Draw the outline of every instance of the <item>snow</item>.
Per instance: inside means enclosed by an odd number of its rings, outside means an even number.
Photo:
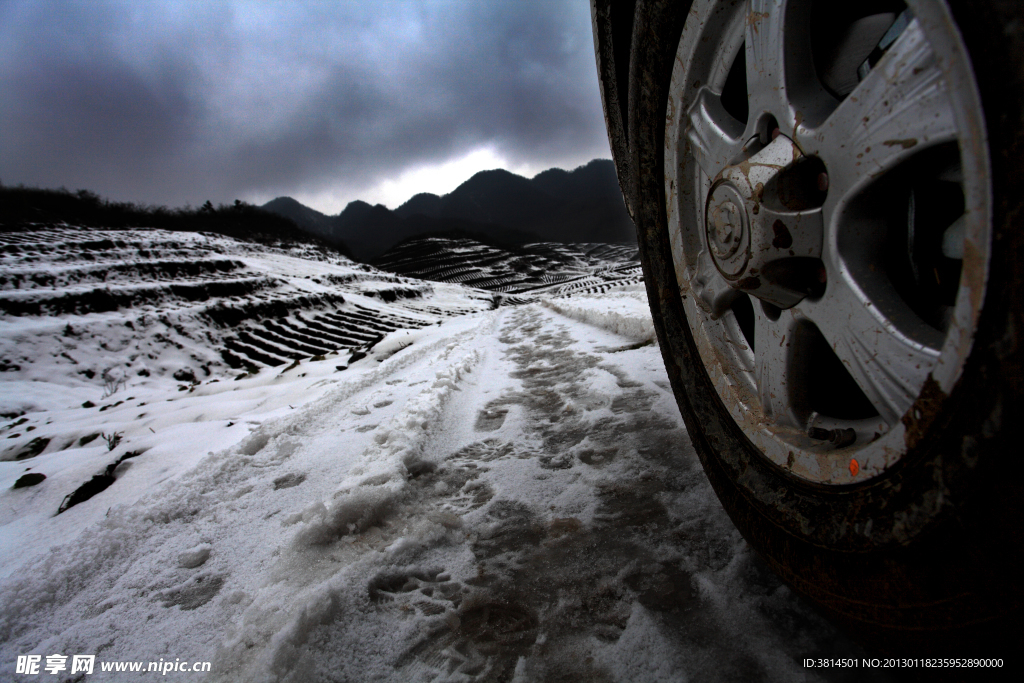
[[[0,680],[12,677],[18,654],[97,654],[97,661],[212,661],[207,680],[227,681],[728,680],[821,680],[840,673],[805,671],[799,661],[810,656],[852,656],[860,652],[775,578],[735,530],[703,475],[667,383],[643,291],[637,287],[437,319],[439,324],[389,332],[360,359],[348,362],[349,351],[235,377],[225,374],[185,385],[159,374],[130,380],[100,402],[99,387],[51,360],[21,370],[4,385],[4,404],[27,411],[30,426],[52,439],[40,456],[0,463]],[[122,456],[139,451],[116,466],[114,483],[90,499],[54,515],[66,495]],[[59,323],[47,318],[0,320],[34,348],[45,348]],[[473,292],[434,282],[430,307],[467,308]],[[267,273],[304,272],[295,258],[279,254],[260,262]],[[27,470],[47,475],[38,486],[14,490],[11,485]],[[123,435],[112,449],[102,437],[80,446],[79,439],[95,433]],[[170,680],[197,680],[195,675],[169,673]],[[88,680],[121,680],[98,671]]]
[[[599,297],[555,298],[542,301],[543,305],[567,317],[604,328],[617,334],[643,342],[656,340],[656,334],[650,316],[637,315],[638,307],[646,307],[647,301],[643,285],[630,287],[628,291],[609,292]]]

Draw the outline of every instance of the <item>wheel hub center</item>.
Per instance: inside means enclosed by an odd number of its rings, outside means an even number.
[[[749,258],[750,225],[743,198],[735,187],[727,182],[717,184],[712,191],[709,199],[706,222],[706,228],[708,243],[717,267],[727,277],[735,277],[742,273]]]
[[[820,209],[824,194],[817,169],[821,163],[809,161],[789,138],[780,136],[742,162],[728,166],[715,178],[707,198],[705,217],[705,235],[707,247],[715,267],[732,287],[780,308],[792,307],[805,297],[821,290],[823,227]]]

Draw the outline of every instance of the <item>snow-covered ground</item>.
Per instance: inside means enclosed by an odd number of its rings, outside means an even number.
[[[665,377],[643,290],[638,287],[471,312],[479,290],[439,286],[415,309],[346,294],[346,305],[400,306],[412,319],[456,308],[463,316],[434,316],[437,324],[395,329],[360,355],[345,349],[283,365],[182,383],[160,373],[160,353],[149,376],[132,375],[120,386],[89,385],[68,366],[41,358],[49,374],[23,366],[3,386],[5,403],[31,395],[29,412],[4,422],[0,436],[18,433],[0,472],[0,680],[34,680],[14,673],[18,655],[67,655],[67,670],[43,680],[139,680],[140,674],[101,673],[101,662],[210,661],[209,674],[167,673],[169,680],[288,681],[746,681],[841,680],[848,670],[804,670],[802,658],[864,654],[776,579],[743,541],[714,496],[690,445]],[[111,468],[110,486],[56,516],[67,494]],[[2,321],[29,343],[63,343],[27,329],[53,319],[7,318]],[[71,676],[71,655],[96,655],[95,674]],[[50,439],[39,455],[26,456],[28,426]],[[28,472],[47,475],[40,484],[13,490],[14,482]],[[80,363],[95,362],[79,339]]]

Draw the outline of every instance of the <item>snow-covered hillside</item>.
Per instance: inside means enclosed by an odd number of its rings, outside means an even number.
[[[143,230],[109,231],[66,228],[0,234],[0,364],[6,380],[48,381],[57,375],[83,389],[130,377],[133,384],[148,385],[143,378],[170,377],[189,384],[287,364],[298,359],[362,347],[393,330],[433,324],[443,318],[494,306],[491,295],[390,275],[305,244],[276,249],[209,234]],[[0,413],[17,412],[25,408],[9,404],[0,406]]]
[[[213,236],[136,231],[105,234],[70,230],[5,236],[0,286],[4,449],[0,475],[0,680],[32,680],[14,673],[18,655],[67,655],[69,669],[46,680],[137,680],[138,674],[103,673],[99,666],[110,662],[210,661],[206,681],[515,681],[842,680],[844,670],[804,670],[802,658],[863,654],[780,583],[744,543],[713,495],[688,440],[666,381],[642,286],[625,280],[605,293],[542,296],[534,303],[500,307],[488,291],[389,275],[321,252],[260,247]],[[94,675],[70,675],[71,655],[96,655]],[[99,301],[97,290],[117,307],[52,302]],[[46,475],[38,484],[13,488],[27,474]],[[168,680],[201,680],[197,674],[170,673]],[[69,506],[69,495],[95,484]],[[110,240],[90,252],[83,243]]]
[[[467,239],[435,238],[415,239],[396,246],[374,262],[379,268],[399,274],[437,282],[462,284],[503,294],[501,302],[526,303],[541,297],[564,296],[575,294],[597,294],[643,282],[637,247],[624,245],[540,243],[523,245],[513,252]]]

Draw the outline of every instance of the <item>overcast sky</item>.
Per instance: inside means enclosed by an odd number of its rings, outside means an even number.
[[[552,166],[570,169],[595,158],[610,158],[597,85],[588,0],[516,0],[226,1],[0,0],[0,179],[5,185],[86,188],[112,199],[173,206],[228,203],[237,198],[258,203],[286,194],[326,213],[336,213],[356,197],[394,207],[419,191],[448,192],[478,170],[501,167],[529,176]]]

